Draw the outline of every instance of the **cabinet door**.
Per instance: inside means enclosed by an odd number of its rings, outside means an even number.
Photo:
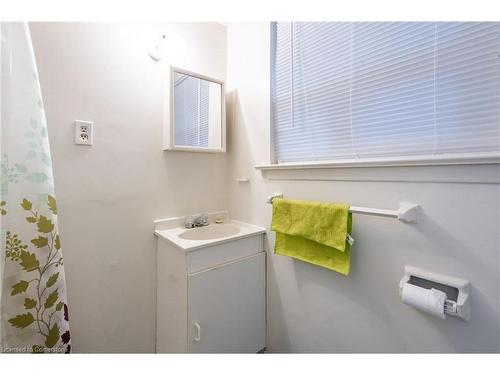
[[[193,353],[256,353],[265,346],[265,253],[260,253],[250,257],[188,276],[189,311],[188,328],[188,343],[189,351]]]

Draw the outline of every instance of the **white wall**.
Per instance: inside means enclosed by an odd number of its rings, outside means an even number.
[[[224,26],[217,24],[160,24],[152,26],[139,24],[31,23],[30,27],[38,66],[48,123],[60,216],[60,230],[65,259],[73,350],[77,352],[154,352],[155,328],[155,254],[152,220],[160,218],[202,211],[218,210],[225,207],[226,156],[221,154],[177,153],[162,151],[162,135],[164,75],[168,63],[220,79],[225,79],[226,65],[226,32]],[[169,50],[167,60],[160,63],[153,62],[147,52],[155,29],[176,35],[176,51]],[[94,147],[73,146],[73,123],[75,119],[95,121]]]
[[[394,220],[356,215],[354,219],[355,244],[352,255],[351,273],[348,277],[292,259],[273,255],[271,250],[268,257],[268,348],[272,352],[498,352],[500,348],[500,187],[500,166],[474,166],[340,169],[316,171],[260,173],[252,166],[269,162],[270,137],[269,88],[269,24],[228,24],[228,89],[232,91],[233,101],[228,118],[229,136],[228,148],[229,210],[234,218],[269,227],[271,208],[265,202],[266,195],[282,191],[286,197],[347,202],[353,205],[396,209],[400,201],[416,202],[422,206],[423,214],[419,224],[409,225]],[[469,279],[472,284],[472,320],[467,323],[451,317],[443,321],[403,305],[398,297],[398,284],[406,264]],[[234,182],[238,176],[250,176],[250,184]],[[269,249],[273,248],[273,236],[270,232]]]

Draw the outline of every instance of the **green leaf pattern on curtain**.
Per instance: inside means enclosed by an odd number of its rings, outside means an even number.
[[[1,197],[0,206],[2,258],[1,278],[0,333],[2,352],[65,353],[71,350],[63,259],[57,221],[57,204],[55,196],[48,135],[44,111],[28,26],[20,23],[1,23],[2,42],[1,53],[2,82],[1,165]],[[9,65],[5,66],[5,61],[10,61]]]

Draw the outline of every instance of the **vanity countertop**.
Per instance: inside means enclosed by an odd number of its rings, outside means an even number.
[[[187,229],[183,225],[185,217],[181,217],[158,220],[154,221],[155,227],[154,233],[160,239],[165,240],[181,249],[185,251],[190,251],[218,244],[265,233],[266,229],[255,225],[235,220],[224,218],[224,222],[220,224],[215,223],[214,217],[218,214],[209,214],[210,224],[206,226]]]

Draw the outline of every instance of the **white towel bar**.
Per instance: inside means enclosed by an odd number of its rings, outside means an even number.
[[[372,208],[353,206],[350,207],[349,212],[357,214],[361,214],[377,216],[395,218],[405,222],[412,223],[418,222],[418,215],[419,205],[412,203],[400,203],[399,210],[393,210]],[[277,193],[272,195],[267,198],[267,203],[271,204],[274,198],[283,198],[283,193]]]

